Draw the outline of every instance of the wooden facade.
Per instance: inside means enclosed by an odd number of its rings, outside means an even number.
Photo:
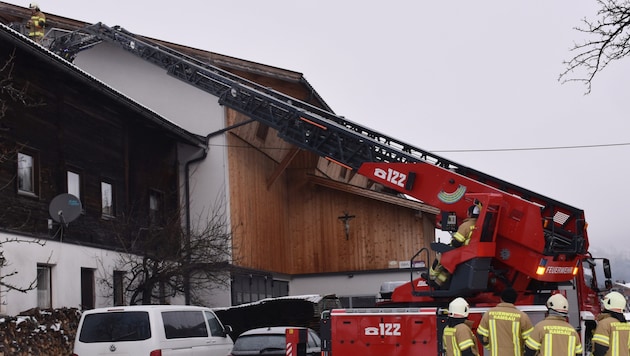
[[[344,168],[321,158],[310,152],[299,150],[277,137],[276,132],[257,123],[252,123],[231,131],[228,141],[231,213],[234,241],[235,263],[248,268],[292,274],[307,274],[349,271],[371,271],[391,268],[390,261],[408,261],[413,254],[433,240],[435,210],[421,204],[366,188],[371,184],[364,177],[354,176]],[[228,125],[247,119],[227,109]],[[344,215],[350,216],[346,233]]]
[[[79,176],[78,188],[83,210],[79,218],[64,229],[63,242],[74,242],[116,249],[120,246],[115,225],[128,224],[131,219],[136,229],[149,226],[149,193],[154,192],[161,197],[160,208],[163,216],[179,216],[178,142],[201,146],[203,141],[192,134],[181,135],[175,127],[167,129],[157,116],[80,72],[65,65],[28,41],[11,41],[10,33],[4,32],[0,39],[0,67],[6,66],[0,74],[1,83],[20,90],[22,96],[17,99],[4,90],[1,98],[6,110],[1,118],[0,144],[6,154],[0,162],[0,226],[3,230],[38,237],[60,239],[56,228],[49,229],[49,205],[55,196],[68,192],[68,170]],[[34,184],[33,193],[18,190],[17,152],[22,152],[34,158]],[[101,182],[111,185],[113,209],[110,213],[103,214]],[[125,231],[130,239],[136,237],[139,231]]]

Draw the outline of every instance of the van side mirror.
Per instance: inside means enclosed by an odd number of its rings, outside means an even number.
[[[229,325],[224,325],[224,336],[228,336],[229,335],[233,332],[233,328]]]

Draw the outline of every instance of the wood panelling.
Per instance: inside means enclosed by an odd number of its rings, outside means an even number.
[[[271,176],[277,175],[277,168],[293,147],[278,139],[274,130],[270,130],[265,142],[256,137],[256,122],[235,129],[228,135],[231,214],[233,226],[236,264],[243,267],[293,274],[299,274],[386,269],[390,267],[390,261],[407,261],[433,237],[433,215],[420,212],[407,206],[401,206],[369,197],[316,184],[309,178],[316,174],[324,179],[335,179],[341,176],[338,165],[330,169],[325,165],[327,175],[317,168],[323,165],[318,156],[306,151],[301,151],[296,155],[268,189],[266,183]],[[349,232],[347,238],[343,221],[338,218],[346,213],[356,216],[349,221]],[[244,120],[240,115],[227,109],[227,116],[230,124]],[[367,180],[359,175],[354,178],[348,173],[348,177],[367,186]]]
[[[177,140],[168,132],[151,123],[146,117],[125,103],[105,94],[106,90],[78,79],[66,69],[60,69],[42,58],[20,50],[6,41],[0,41],[0,63],[4,64],[14,55],[12,83],[16,88],[28,88],[27,95],[45,104],[40,106],[25,106],[4,96],[2,101],[8,105],[1,122],[6,129],[0,130],[0,148],[8,151],[24,145],[37,155],[38,165],[37,185],[39,189],[34,196],[18,194],[16,181],[17,167],[15,156],[0,160],[0,206],[8,207],[0,212],[0,228],[46,238],[58,238],[57,229],[48,230],[49,204],[54,197],[67,191],[66,173],[70,169],[80,174],[83,212],[64,232],[63,241],[72,241],[112,248],[121,248],[115,235],[114,224],[134,222],[137,226],[148,226],[148,190],[153,189],[163,192],[165,216],[179,216],[179,185],[177,159]],[[101,184],[104,180],[113,185],[115,218],[102,218]],[[138,230],[128,232],[133,238],[139,234]]]

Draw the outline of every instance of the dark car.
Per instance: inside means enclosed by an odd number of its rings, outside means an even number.
[[[286,330],[294,327],[284,326],[278,327],[268,327],[252,329],[242,333],[235,341],[231,356],[257,355],[280,356],[285,356],[286,342]],[[319,356],[321,352],[321,339],[313,329],[308,329],[308,339],[306,355],[313,356]]]

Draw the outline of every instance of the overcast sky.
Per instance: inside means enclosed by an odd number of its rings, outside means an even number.
[[[595,78],[591,94],[585,96],[586,88],[578,83],[560,84],[557,77],[564,69],[563,61],[571,58],[570,47],[588,37],[574,29],[585,18],[594,19],[598,9],[595,0],[465,1],[278,0],[204,1],[183,0],[172,2],[133,0],[121,1],[43,0],[38,3],[44,12],[93,23],[101,22],[109,26],[119,25],[131,32],[302,73],[335,112],[357,123],[470,167],[585,210],[592,247],[625,248],[627,237],[622,224],[630,213],[628,182],[630,145],[599,147],[552,149],[558,147],[622,144],[630,142],[627,97],[627,88],[630,59],[613,64]],[[7,1],[25,7],[29,2]]]

